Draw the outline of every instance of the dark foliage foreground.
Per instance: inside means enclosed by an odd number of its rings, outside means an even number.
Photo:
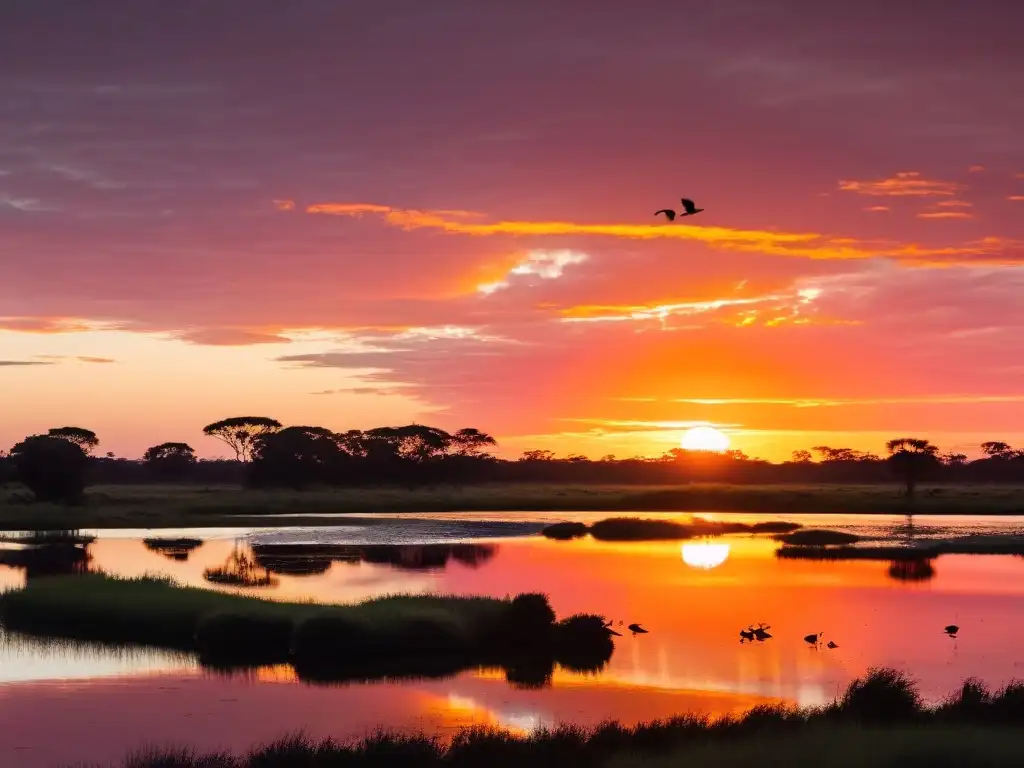
[[[25,588],[0,595],[0,619],[6,629],[33,635],[124,645],[138,644],[197,653],[204,664],[221,670],[290,662],[305,681],[327,682],[402,677],[444,677],[472,667],[503,668],[510,683],[525,687],[543,686],[549,680],[555,663],[578,670],[598,670],[610,659],[614,647],[601,617],[581,614],[557,620],[545,594],[525,593],[510,599],[433,595],[395,595],[346,606],[280,602],[185,587],[160,579],[118,579],[99,574],[56,576],[29,580]]]
[[[569,540],[589,534],[595,539],[603,541],[636,541],[681,540],[705,536],[743,533],[766,534],[797,534],[801,524],[783,521],[767,521],[755,523],[704,520],[696,517],[687,521],[626,517],[616,517],[598,521],[588,526],[581,522],[558,522],[545,527],[541,532],[545,537],[558,540]]]
[[[969,680],[937,707],[924,707],[913,680],[893,669],[874,669],[852,683],[837,701],[821,709],[801,709],[779,705],[761,705],[740,716],[713,717],[688,715],[630,726],[609,722],[590,728],[568,724],[522,736],[501,729],[476,727],[460,731],[448,742],[427,736],[378,733],[354,742],[317,741],[301,735],[289,736],[236,757],[228,754],[197,755],[186,749],[150,750],[134,754],[121,763],[122,768],[323,768],[348,767],[429,768],[439,766],[486,768],[533,768],[611,765],[719,766],[724,765],[855,765],[906,766],[1024,765],[1024,683],[1013,682],[994,694],[977,681]]]

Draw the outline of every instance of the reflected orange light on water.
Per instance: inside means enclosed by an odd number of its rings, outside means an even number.
[[[510,688],[502,670],[468,671],[451,679],[327,686],[300,684],[291,666],[280,665],[229,678],[178,669],[154,657],[147,662],[147,675],[167,665],[165,675],[84,681],[64,687],[56,699],[52,683],[0,684],[0,722],[26,706],[71,720],[77,707],[96,706],[113,718],[126,712],[174,723],[192,741],[187,713],[214,708],[222,726],[208,734],[241,746],[275,735],[291,723],[325,735],[358,735],[378,725],[444,734],[463,725],[486,724],[526,730],[567,720],[592,724],[608,718],[631,722],[696,711],[717,714],[739,712],[761,702],[786,701],[815,706],[832,700],[848,681],[872,666],[895,666],[911,672],[931,700],[950,692],[966,677],[977,676],[995,686],[1020,675],[1015,638],[1024,630],[1020,601],[1024,594],[1024,559],[1005,556],[941,556],[925,567],[894,572],[886,561],[819,562],[776,558],[778,543],[767,537],[743,535],[701,541],[613,543],[586,538],[565,542],[533,537],[492,542],[498,550],[488,557],[433,561],[412,550],[390,560],[347,555],[306,576],[279,571],[276,586],[243,590],[277,599],[348,602],[395,592],[436,592],[501,596],[531,591],[546,592],[559,616],[583,611],[601,614],[621,633],[608,666],[593,674],[555,667],[549,688]],[[220,565],[244,542],[213,539],[177,561],[130,539],[100,540],[91,545],[92,567],[123,576],[162,572],[188,584],[207,586],[203,570]],[[66,661],[82,675],[139,674],[137,662],[117,673],[108,661],[83,653]],[[759,621],[771,625],[772,640],[740,644],[739,630]],[[821,631],[840,646],[834,650],[809,648],[802,636]],[[24,573],[1,568],[3,583],[20,584]],[[953,642],[940,631],[949,622],[961,625],[960,637]],[[633,637],[625,625],[640,622],[650,633]]]

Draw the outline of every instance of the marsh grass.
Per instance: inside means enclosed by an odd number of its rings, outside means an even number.
[[[579,522],[560,522],[545,527],[541,532],[544,537],[559,540],[567,540],[581,537],[589,533],[594,539],[602,541],[639,541],[682,540],[699,537],[744,533],[752,534],[785,533],[795,531],[802,526],[798,523],[782,521],[766,521],[755,523],[707,520],[696,517],[686,521],[628,517],[613,517],[589,525]]]
[[[179,527],[260,524],[260,516],[278,514],[494,511],[733,511],[755,513],[817,513],[1024,514],[1024,486],[978,485],[923,486],[911,507],[895,485],[835,485],[819,484],[740,485],[695,483],[675,486],[591,486],[548,484],[497,484],[455,488],[446,486],[415,490],[389,487],[328,489],[303,491],[242,489],[230,486],[158,485],[95,486],[87,491],[83,504],[70,509],[61,505],[26,503],[18,492],[0,492],[0,529],[21,530],[90,527]],[[343,520],[293,517],[294,524],[344,524]]]
[[[801,545],[787,544],[776,550],[776,556],[781,558],[815,560],[872,560],[893,562],[930,560],[948,554],[985,555],[1013,555],[1024,556],[1024,536],[1017,534],[994,534],[990,535],[972,535],[940,540],[925,540],[897,546]]]
[[[558,624],[545,595],[525,594],[512,599],[434,595],[394,595],[347,606],[281,602],[181,586],[168,579],[148,578],[123,579],[91,574],[30,580],[23,589],[0,595],[0,619],[6,628],[22,633],[108,643],[147,645],[176,650],[198,652],[202,662],[222,669],[292,661],[301,677],[313,680],[369,679],[392,676],[439,676],[482,665],[506,666],[525,657],[540,659],[550,668],[562,654],[575,666],[597,668],[610,658],[613,648],[600,617],[576,618]]]
[[[378,732],[354,742],[316,741],[301,734],[289,735],[238,757],[222,754],[199,757],[186,750],[150,751],[127,758],[122,768],[334,768],[338,766],[405,768],[523,768],[609,767],[614,768],[679,768],[816,766],[904,768],[948,768],[977,765],[1002,767],[1024,765],[1024,685],[1013,683],[995,694],[971,679],[937,708],[924,707],[913,681],[897,670],[875,669],[853,683],[834,704],[813,710],[779,705],[760,705],[742,715],[714,718],[697,714],[631,725],[607,722],[591,727],[567,725],[541,729],[524,735],[493,727],[473,727],[457,731],[448,741],[428,736]]]
[[[862,540],[859,536],[848,532],[828,529],[805,529],[777,535],[776,539],[788,545],[801,546],[817,546],[850,545]]]

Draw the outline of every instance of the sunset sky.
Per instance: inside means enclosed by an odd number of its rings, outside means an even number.
[[[1024,443],[1024,104],[1020,96],[1024,5],[1003,0],[831,3],[802,0],[583,2],[444,0],[39,2],[5,3],[0,25],[0,449],[46,428],[70,423],[97,431],[102,450],[133,457],[160,441],[188,441],[204,456],[224,455],[224,446],[200,434],[209,421],[248,413],[341,430],[418,422],[454,429],[470,425],[494,433],[507,457],[533,447],[597,455],[660,455],[693,423],[712,423],[749,454],[779,461],[794,449],[823,444],[881,451],[887,438],[914,435],[972,455],[986,438]],[[652,212],[678,203],[691,196],[705,212],[670,225]]]

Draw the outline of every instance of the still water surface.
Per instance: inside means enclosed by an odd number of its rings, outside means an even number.
[[[1024,633],[1024,559],[1013,556],[942,556],[925,579],[906,580],[882,561],[818,562],[776,559],[777,543],[764,537],[734,536],[704,541],[644,543],[555,542],[533,535],[541,522],[568,516],[528,514],[373,517],[342,527],[160,531],[162,537],[194,536],[204,543],[185,552],[142,541],[154,531],[98,531],[75,567],[122,575],[165,574],[187,584],[225,590],[203,578],[207,569],[253,562],[269,585],[237,590],[276,599],[348,602],[400,591],[499,595],[545,591],[560,616],[582,611],[645,625],[649,635],[619,637],[610,664],[598,674],[583,674],[556,669],[550,687],[527,690],[512,688],[500,672],[472,671],[447,679],[317,686],[298,682],[287,665],[227,676],[204,670],[188,655],[136,649],[120,650],[3,636],[0,651],[0,764],[30,767],[116,759],[147,741],[239,750],[290,731],[343,738],[362,735],[380,726],[444,734],[463,725],[488,723],[524,730],[562,721],[645,720],[685,711],[724,713],[779,699],[810,706],[830,701],[848,681],[872,666],[897,666],[912,673],[929,699],[941,698],[969,675],[996,685],[1024,675],[1020,638]],[[839,517],[790,517],[816,527],[839,527],[890,541],[1022,530],[1024,518],[921,518],[910,531],[901,518],[877,516]],[[53,566],[30,561],[27,567],[0,567],[0,587],[15,588]],[[739,644],[738,630],[761,620],[771,625],[772,639],[762,644]],[[820,630],[840,646],[834,650],[808,648],[801,637]],[[963,628],[955,641],[941,631],[950,622]],[[339,545],[326,552],[295,545]],[[576,519],[599,519],[608,513],[573,515]],[[285,557],[273,546],[291,544]]]

